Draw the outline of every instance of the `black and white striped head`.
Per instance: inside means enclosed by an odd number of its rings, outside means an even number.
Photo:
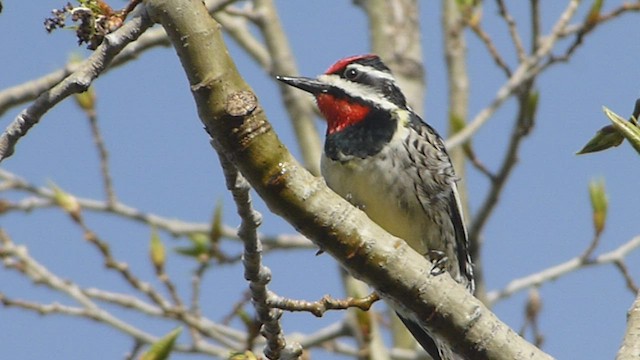
[[[380,59],[377,55],[368,54],[349,57],[340,60],[334,64],[323,74],[314,79],[302,77],[292,77],[278,76],[277,79],[285,83],[311,93],[315,96],[319,108],[328,123],[327,133],[331,134],[363,121],[372,110],[392,112],[401,109],[407,109],[406,100],[387,66]]]

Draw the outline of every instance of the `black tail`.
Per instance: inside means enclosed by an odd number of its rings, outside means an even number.
[[[397,314],[402,321],[405,326],[410,332],[416,340],[427,353],[431,356],[433,360],[442,360],[437,346],[435,342],[431,336],[419,325],[411,320],[405,318],[398,313]]]

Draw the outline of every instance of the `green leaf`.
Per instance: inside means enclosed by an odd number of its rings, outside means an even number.
[[[622,134],[630,143],[636,151],[640,154],[640,129],[632,123],[622,118],[616,114],[606,107],[603,107],[603,110],[607,116],[612,122],[616,130]]]
[[[150,257],[154,267],[158,270],[163,268],[166,260],[166,255],[165,248],[155,226],[152,230],[150,242]]]
[[[190,240],[192,246],[188,247],[178,247],[174,249],[179,254],[191,257],[199,258],[203,256],[207,256],[210,251],[210,245],[209,234],[201,233],[194,233],[189,235],[188,239]]]
[[[607,215],[608,203],[608,199],[605,188],[604,180],[592,180],[589,185],[589,193],[591,202],[593,219],[594,227],[596,235],[599,235],[604,229]]]
[[[530,92],[526,102],[524,110],[524,115],[526,120],[530,125],[534,121],[536,114],[539,102],[539,97],[540,93],[536,89]]]
[[[600,18],[600,15],[604,0],[595,0],[591,6],[585,20],[585,26],[588,30],[592,28],[596,25]]]
[[[457,133],[466,127],[466,123],[464,119],[456,114],[452,113],[449,118],[449,124],[451,131],[452,135]]]
[[[219,200],[216,205],[212,222],[210,236],[210,240],[212,244],[218,243],[223,234],[222,228],[223,226],[222,221],[222,217],[223,205],[221,200]]]
[[[584,154],[596,152],[604,150],[613,147],[619,146],[624,139],[623,135],[619,132],[616,129],[613,125],[608,125],[599,130],[593,138],[580,150],[575,154]]]
[[[66,192],[51,181],[50,187],[53,192],[53,199],[56,205],[57,205],[71,216],[73,220],[77,222],[81,220],[81,207],[76,197]]]
[[[96,98],[96,94],[92,85],[87,90],[83,92],[74,94],[74,98],[76,103],[82,111],[84,111],[88,116],[92,116],[95,114]],[[83,58],[80,54],[76,53],[71,53],[69,60],[69,64],[78,64],[82,62]]]
[[[177,338],[180,334],[182,330],[182,327],[178,327],[151,345],[150,349],[140,357],[140,360],[164,360],[168,359]]]
[[[244,351],[246,352],[235,352],[231,354],[230,355],[228,359],[229,360],[257,360],[259,359],[255,354],[248,350]]]
[[[465,8],[474,6],[476,2],[476,0],[456,0],[457,5],[462,9]]]

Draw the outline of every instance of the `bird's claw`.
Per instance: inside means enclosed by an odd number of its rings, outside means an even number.
[[[449,259],[443,251],[435,250],[429,250],[426,256],[432,263],[433,265],[430,271],[431,275],[435,276],[443,274],[446,270],[446,266]]]

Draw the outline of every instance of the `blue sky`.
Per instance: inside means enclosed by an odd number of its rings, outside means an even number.
[[[611,250],[640,233],[637,217],[638,155],[626,144],[600,154],[581,156],[574,155],[598,129],[608,123],[600,108],[605,105],[626,118],[640,94],[638,15],[627,15],[596,30],[568,64],[555,66],[539,78],[540,102],[536,127],[524,144],[518,165],[485,232],[483,254],[488,289],[502,288],[511,278],[524,276],[567,260],[583,252],[593,235],[587,187],[592,178],[605,178],[610,204],[609,217],[598,253]],[[94,83],[98,98],[98,116],[109,151],[118,200],[142,210],[194,222],[209,222],[217,199],[223,200],[225,224],[238,224],[231,198],[226,192],[217,159],[199,122],[184,73],[172,48],[158,48],[141,55],[139,59],[100,78]],[[559,359],[579,358],[588,359],[613,358],[620,344],[625,326],[625,314],[634,298],[612,266],[582,270],[541,287],[543,307],[539,322],[546,339],[543,349]],[[41,187],[53,182],[80,197],[103,199],[99,167],[86,119],[70,99],[48,113],[18,145],[15,154],[0,165]],[[72,319],[57,315],[43,317],[20,310],[0,308],[0,330],[4,357],[27,359],[56,358],[118,359],[133,346],[128,339],[110,328],[82,319]],[[338,58],[369,51],[366,18],[348,2],[281,2],[277,4],[301,73],[310,77],[322,72]],[[84,286],[97,286],[116,291],[130,291],[117,275],[105,270],[95,249],[84,242],[81,231],[58,209],[45,209],[26,214],[11,214],[0,217],[0,224],[17,243],[28,245],[30,253],[53,271]],[[0,88],[15,85],[61,68],[72,52],[87,53],[76,45],[72,31],[45,32],[42,23],[50,9],[64,4],[46,1],[5,2],[0,19],[0,46],[4,49],[0,61]],[[314,257],[314,250],[267,254],[265,263],[274,273],[271,289],[283,296],[313,300],[326,294],[341,295],[336,264],[328,255]],[[424,118],[443,134],[446,128],[446,88],[438,2],[421,3],[422,41],[427,71],[427,94]],[[146,256],[150,230],[147,226],[104,215],[87,213],[87,223],[107,241],[116,255],[148,282],[158,285]],[[281,139],[297,154],[297,148],[274,81],[229,40],[230,51],[244,77],[252,85]],[[246,287],[240,266],[226,266],[211,270],[205,279],[203,311],[214,320],[221,320]],[[469,69],[471,80],[470,114],[474,115],[486,106],[505,79],[479,42],[473,38],[469,42]],[[480,130],[473,142],[477,155],[493,171],[500,163],[514,117],[515,106],[511,100]],[[0,273],[0,291],[10,297],[37,301],[71,303],[67,299],[4,269]],[[496,18],[492,2],[486,2],[483,24],[513,66],[513,52],[503,23]],[[321,320],[307,314],[285,314],[284,323],[286,333],[316,330],[338,319],[339,314],[328,314]],[[525,292],[496,305],[497,316],[517,330],[522,324]],[[184,294],[188,293],[193,262],[173,255],[167,267]],[[488,180],[470,168],[466,179],[473,211],[481,204],[488,188]],[[263,203],[255,197],[256,207],[266,216],[261,231],[270,234],[294,232],[283,220],[270,215]],[[107,308],[141,323],[144,329],[159,336],[169,331],[174,325]],[[543,29],[547,33],[564,4],[543,2]],[[631,273],[638,281],[640,251],[627,258]],[[17,106],[0,117],[3,129],[23,108]],[[512,8],[523,30],[527,24],[526,8]],[[185,244],[163,233],[163,242],[170,247]],[[225,243],[225,249],[234,254],[241,250],[236,243]],[[0,198],[21,199],[24,195],[2,193]]]

